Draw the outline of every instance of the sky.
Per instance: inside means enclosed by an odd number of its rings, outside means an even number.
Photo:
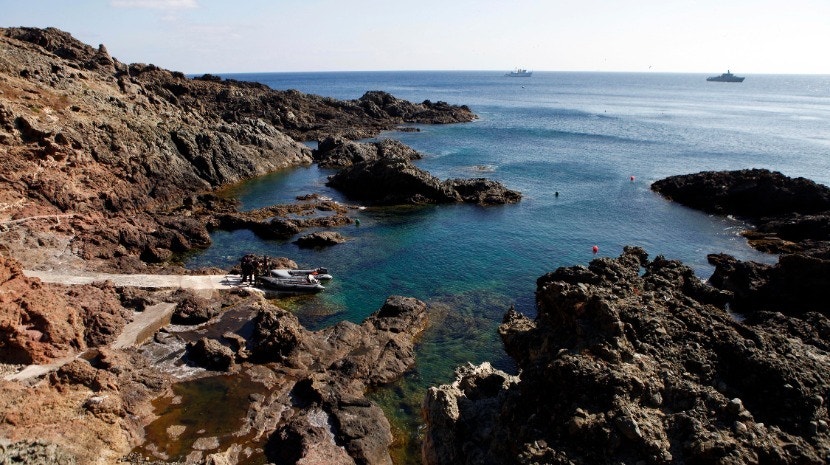
[[[539,71],[594,71],[723,73],[728,69],[737,74],[830,74],[827,50],[830,45],[830,0],[427,0],[406,2],[387,0],[0,0],[0,26],[56,27],[95,47],[103,43],[112,56],[125,63],[146,63],[186,73],[414,70],[508,70],[518,67]]]

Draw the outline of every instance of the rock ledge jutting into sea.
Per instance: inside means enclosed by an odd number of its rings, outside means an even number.
[[[779,321],[740,322],[721,307],[729,294],[703,283],[682,263],[660,257],[648,261],[645,250],[628,246],[618,258],[596,258],[587,266],[564,267],[538,278],[536,296],[538,315],[532,320],[510,309],[499,329],[505,348],[521,370],[518,379],[485,367],[461,369],[454,384],[431,388],[423,404],[426,421],[424,456],[427,465],[446,464],[747,463],[822,464],[830,460],[830,434],[827,401],[830,391],[830,358],[825,347],[788,334]],[[818,313],[815,321],[827,328],[830,321]]]
[[[767,311],[796,315],[802,315],[817,311],[830,316],[825,292],[830,286],[830,188],[803,178],[791,178],[777,172],[756,169],[718,172],[704,172],[667,178],[654,183],[652,189],[673,200],[711,213],[740,216],[755,228],[742,233],[752,246],[764,251],[781,254],[778,263],[771,265],[740,261],[725,253],[708,255],[708,261],[717,268],[708,282],[732,293],[732,308],[745,313]]]

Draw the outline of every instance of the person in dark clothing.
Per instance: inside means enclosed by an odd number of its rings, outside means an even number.
[[[248,280],[252,286],[255,281],[256,262],[257,260],[255,255],[251,254],[247,254],[242,258],[241,263],[241,269],[242,281],[243,285]]]

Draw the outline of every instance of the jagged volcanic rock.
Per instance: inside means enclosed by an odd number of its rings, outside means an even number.
[[[561,268],[538,279],[536,295],[538,314],[534,321],[511,310],[499,330],[508,353],[515,359],[521,371],[516,384],[508,376],[464,370],[454,385],[476,386],[460,390],[445,386],[431,389],[424,404],[427,417],[427,437],[453,439],[450,445],[426,441],[424,455],[428,464],[450,463],[505,464],[518,463],[585,464],[608,463],[825,463],[830,457],[830,433],[826,403],[830,390],[830,359],[825,349],[764,326],[738,322],[721,308],[704,302],[720,301],[721,292],[701,283],[686,265],[659,257],[649,262],[643,249],[628,247],[618,259],[594,259],[588,267]],[[478,418],[496,418],[479,423]]]
[[[318,148],[313,151],[313,156],[318,165],[325,168],[340,168],[352,165],[356,163],[376,160],[380,158],[397,158],[409,160],[415,160],[423,158],[420,153],[398,141],[391,139],[385,139],[379,142],[365,143],[354,142],[342,137],[334,137],[330,136],[318,142]]]
[[[488,205],[515,203],[521,200],[521,194],[506,188],[496,181],[484,179],[453,179],[442,181],[416,166],[404,158],[380,158],[375,160],[356,163],[343,169],[329,178],[328,185],[341,191],[351,198],[379,205],[432,204],[463,202]]]
[[[0,203],[9,207],[3,213],[16,229],[4,239],[22,261],[39,263],[51,254],[36,252],[47,247],[70,252],[72,258],[93,268],[139,270],[147,263],[157,264],[169,261],[176,254],[211,243],[206,225],[213,220],[196,214],[210,212],[188,199],[223,186],[279,169],[313,162],[310,149],[298,141],[314,140],[332,134],[355,138],[372,136],[406,122],[435,123],[470,121],[476,117],[468,108],[439,102],[410,103],[378,91],[370,91],[358,100],[342,101],[291,91],[277,91],[261,84],[223,80],[211,75],[195,79],[148,64],[125,64],[112,57],[103,45],[95,49],[56,29],[1,28],[0,37]],[[46,219],[59,214],[57,224]]]
[[[102,346],[113,341],[133,313],[122,306],[116,290],[110,283],[100,283],[80,286],[66,286],[41,283],[39,279],[27,278],[17,260],[0,257],[0,363],[42,363],[72,354],[90,347]]]
[[[712,213],[739,215],[749,220],[757,229],[744,233],[751,245],[761,250],[783,254],[776,265],[767,265],[750,262],[741,262],[726,254],[709,254],[708,261],[717,268],[709,281],[713,285],[734,294],[731,303],[737,312],[771,311],[797,315],[815,311],[830,315],[830,305],[826,304],[823,292],[830,284],[830,188],[802,178],[789,178],[777,172],[755,169],[723,172],[708,172],[672,177],[655,182],[651,187],[656,191],[683,204]]]
[[[804,178],[791,178],[780,173],[762,169],[732,171],[714,171],[668,177],[652,184],[652,189],[670,199],[695,209],[722,215],[731,214],[754,219],[795,213],[810,214],[830,210],[830,188]]]

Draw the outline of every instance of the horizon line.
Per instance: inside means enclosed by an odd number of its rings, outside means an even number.
[[[424,72],[450,72],[503,73],[509,72],[509,69],[383,69],[367,70],[301,70],[279,71],[239,71],[187,72],[183,73],[189,76],[216,75],[249,74],[300,74],[323,73],[394,73],[407,72],[411,73]],[[718,72],[708,71],[668,71],[646,70],[642,71],[628,70],[568,70],[526,69],[534,73],[587,73],[628,74],[664,74],[687,75],[709,75],[718,74]],[[816,72],[740,72],[736,73],[745,76],[749,75],[760,76],[830,76],[830,72],[826,73]]]

